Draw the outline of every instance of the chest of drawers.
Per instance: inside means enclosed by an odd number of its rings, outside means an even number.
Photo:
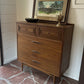
[[[70,55],[72,39],[74,25],[73,24],[63,25],[59,27],[56,27],[55,24],[36,23],[17,22],[17,35],[18,51],[18,60],[23,64],[25,64],[29,66],[44,72],[45,73],[49,75],[52,75],[54,78],[54,84],[55,84],[55,79],[56,77],[60,78],[65,71],[66,71],[69,66]]]

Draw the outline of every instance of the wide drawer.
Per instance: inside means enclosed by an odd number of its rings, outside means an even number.
[[[59,76],[60,74],[59,75],[60,70],[58,69],[60,69],[60,65],[57,63],[51,62],[53,61],[46,60],[42,58],[34,59],[36,58],[28,57],[22,57],[24,58],[20,57],[17,59],[19,60],[23,63],[33,67],[34,68],[38,69],[39,67],[39,70],[43,71],[47,73],[49,73],[53,75]]]
[[[63,44],[62,41],[53,40],[41,38],[38,38],[32,41],[35,41],[33,42],[32,43],[33,48],[38,48],[46,52],[49,53],[48,51],[50,51],[50,50],[56,53],[61,53],[62,52],[62,48]],[[47,51],[45,51],[45,50],[46,50]]]
[[[61,53],[57,53],[52,50],[41,49],[37,48],[39,49],[35,48],[32,48],[32,57],[33,57],[37,59],[39,58],[37,57],[41,57],[50,61],[54,61],[52,62],[56,63],[60,62],[61,58]]]

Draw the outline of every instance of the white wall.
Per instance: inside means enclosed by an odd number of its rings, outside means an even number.
[[[83,22],[84,14],[84,9],[75,9],[71,8],[70,11],[69,17],[69,21],[70,23],[74,23],[75,25],[74,33],[73,38],[72,48],[71,55],[70,67],[69,68],[65,74],[67,76],[73,78],[77,80],[79,80],[80,69],[81,65],[82,55],[83,51],[84,39],[84,20]]]
[[[33,0],[16,0],[16,5],[17,9],[16,7],[17,15],[17,21],[22,21],[26,19],[24,18],[31,18],[32,17],[33,5]]]
[[[74,23],[75,25],[74,33],[73,37],[72,48],[71,54],[70,67],[69,68],[64,75],[65,75],[74,79],[79,80],[79,76],[81,63],[83,49],[83,45],[84,33],[84,9],[75,9],[71,7],[69,17],[69,21],[70,23]],[[32,15],[33,4],[33,0],[16,0],[17,8],[17,18],[18,22],[20,19],[21,21],[25,19],[25,17],[31,17]]]
[[[1,30],[2,34],[3,48],[4,61],[4,65],[6,63],[8,63],[13,60],[17,58],[17,52],[16,48],[17,50],[16,45],[17,45],[16,40],[16,0],[0,0],[0,9],[1,23]]]

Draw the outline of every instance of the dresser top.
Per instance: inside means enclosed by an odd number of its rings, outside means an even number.
[[[68,24],[70,23],[66,24],[62,24],[61,26],[56,26],[56,24],[48,23],[32,23],[24,21],[20,21],[16,23],[19,24],[25,24],[32,25],[45,26],[55,27],[62,28],[67,28],[74,27],[74,24]]]

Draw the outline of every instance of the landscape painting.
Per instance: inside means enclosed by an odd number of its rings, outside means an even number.
[[[58,21],[58,16],[61,14],[63,17],[62,23],[63,22],[66,20],[67,20],[69,12],[70,0],[34,0],[33,14],[33,18],[34,18],[47,21]]]
[[[37,11],[38,9],[37,16],[47,16],[45,17],[49,16],[47,17],[53,16],[51,17],[56,17],[56,15],[58,15],[62,13],[63,9],[63,5],[64,1],[38,1],[38,6]]]

